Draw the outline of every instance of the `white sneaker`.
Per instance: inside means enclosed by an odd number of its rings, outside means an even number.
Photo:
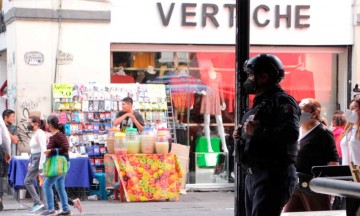
[[[31,212],[35,212],[40,210],[45,206],[42,204],[38,204],[34,205],[30,211]]]

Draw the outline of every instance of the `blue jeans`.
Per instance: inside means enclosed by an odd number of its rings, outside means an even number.
[[[56,189],[60,198],[60,200],[62,207],[62,211],[69,211],[68,198],[65,188],[65,175],[59,175],[61,176],[47,177],[45,178],[43,186],[46,198],[47,207],[49,211],[53,211],[54,209],[54,192],[53,194],[52,186],[55,184]]]

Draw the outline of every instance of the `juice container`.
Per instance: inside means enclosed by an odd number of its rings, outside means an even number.
[[[172,142],[172,138],[170,132],[170,130],[166,128],[159,128],[157,134],[157,136],[155,144],[156,152],[159,154],[165,154],[170,152],[171,150]],[[167,145],[164,144],[167,143]],[[159,148],[159,152],[158,150]]]
[[[115,154],[118,154],[123,155],[127,154],[127,146],[125,142],[125,136],[126,134],[124,133],[119,132],[115,133],[115,144],[114,146],[115,150]]]
[[[112,154],[114,154],[115,153],[114,148],[115,138],[114,134],[117,132],[120,132],[120,129],[115,127],[113,128],[111,128],[108,134],[107,139],[107,153]]]
[[[156,137],[154,132],[152,128],[147,126],[147,127],[144,128],[140,136],[141,149],[141,153],[148,154],[153,154],[155,151],[155,141]]]
[[[126,128],[125,134],[126,132],[125,139],[125,143],[127,146],[127,154],[136,154],[140,153],[140,141],[138,132],[136,128]]]
[[[158,129],[158,133],[157,133],[155,145],[156,153],[161,154],[166,154],[170,152],[171,148],[171,137],[169,131],[170,130],[162,129]]]

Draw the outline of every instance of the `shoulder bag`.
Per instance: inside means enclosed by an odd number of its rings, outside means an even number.
[[[59,155],[59,151],[57,147],[56,150],[56,155],[52,156],[49,158],[47,158],[43,165],[43,172],[45,177],[52,177],[66,174],[68,171],[68,162],[65,156],[61,155]]]

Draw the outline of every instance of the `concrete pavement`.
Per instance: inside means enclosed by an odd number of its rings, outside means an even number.
[[[81,214],[75,209],[71,207],[72,215],[121,215],[142,216],[213,216],[227,216],[234,215],[234,193],[227,191],[214,191],[210,192],[189,192],[185,195],[181,195],[180,201],[158,202],[145,202],[121,203],[118,201],[109,200],[105,201],[82,201],[84,212]],[[31,216],[38,215],[41,213],[29,213],[28,210],[32,204],[31,199],[25,199],[18,202],[12,196],[4,196],[4,211],[0,212],[0,216],[20,216],[18,215]],[[326,212],[315,212],[283,213],[282,216],[346,216],[345,211],[330,211]]]
[[[179,215],[194,216],[210,216],[208,215],[224,216],[233,215],[234,209],[233,210],[234,196],[233,192],[189,192],[187,195],[181,195],[180,201],[158,202],[145,202],[121,203],[118,201],[109,200],[105,201],[82,201],[84,211],[83,211],[82,215],[110,215],[153,216],[160,216],[164,215],[175,216]],[[40,215],[33,213],[29,213],[28,210],[32,203],[30,199],[20,200],[20,204],[10,196],[4,196],[4,211],[0,213],[0,215],[4,215],[9,216],[14,215]],[[72,208],[72,215],[80,215],[76,209]]]

